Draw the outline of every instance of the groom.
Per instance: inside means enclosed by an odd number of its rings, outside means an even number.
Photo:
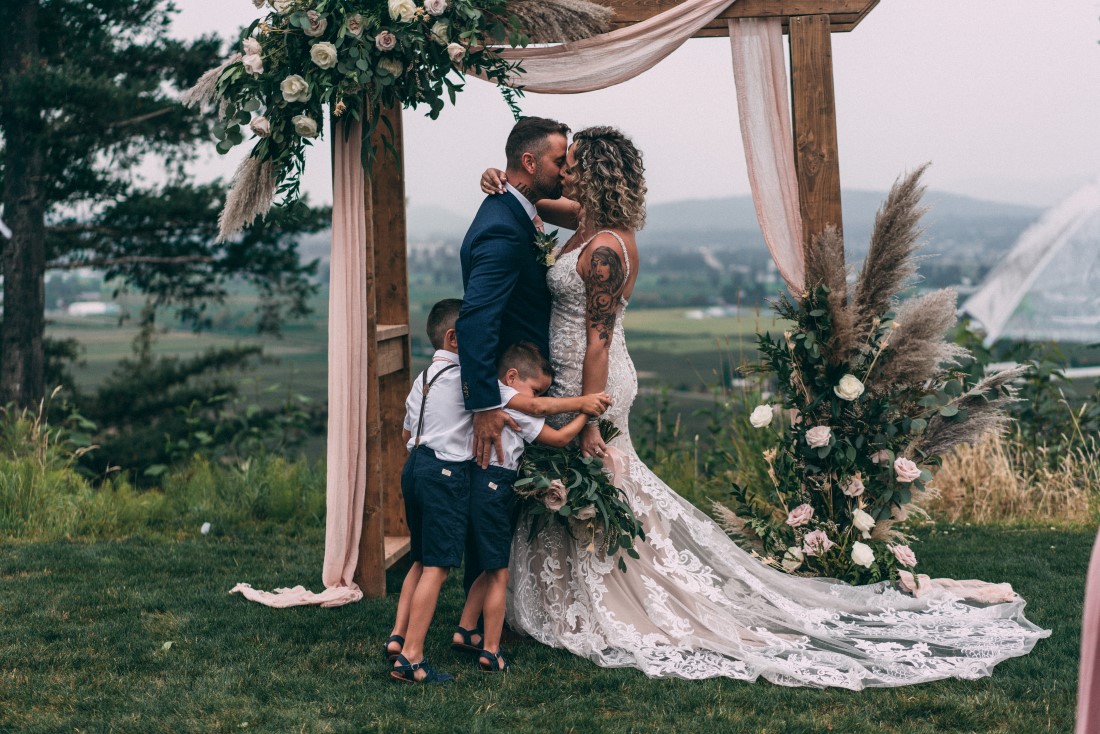
[[[508,346],[523,341],[535,343],[548,357],[551,298],[546,282],[546,266],[537,261],[534,240],[538,221],[534,203],[541,199],[558,199],[561,195],[569,128],[560,122],[532,116],[516,122],[505,145],[507,191],[501,195],[489,195],[483,202],[464,239],[460,252],[464,296],[456,327],[465,408],[474,412],[474,460],[484,469],[493,455],[503,457],[501,434],[506,423],[518,428],[502,409],[497,377],[497,358]],[[467,591],[480,572],[476,559],[467,556],[465,582]]]

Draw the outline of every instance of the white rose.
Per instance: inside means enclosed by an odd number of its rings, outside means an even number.
[[[375,36],[375,44],[377,49],[384,52],[392,50],[396,47],[397,41],[396,35],[388,31],[384,31]]]
[[[875,525],[875,519],[863,510],[856,508],[852,514],[852,522],[853,526],[862,532],[862,536],[865,540],[871,537],[870,531]]]
[[[271,131],[270,122],[265,116],[259,116],[250,121],[250,127],[254,134],[260,137],[268,137]]]
[[[426,11],[432,15],[437,16],[442,15],[446,10],[448,5],[447,0],[424,0],[423,4]]]
[[[430,35],[435,42],[441,45],[447,45],[449,41],[449,36],[450,24],[445,20],[439,20],[434,23],[430,30]]]
[[[254,76],[257,76],[263,72],[263,65],[261,57],[257,54],[250,54],[243,56],[241,60],[246,72]]]
[[[294,4],[294,0],[272,0],[272,7],[279,13],[285,15],[293,9]]]
[[[853,563],[869,568],[873,564],[875,559],[873,550],[867,545],[857,541],[853,545],[851,556]]]
[[[300,114],[291,118],[291,121],[294,126],[296,133],[303,137],[311,138],[317,136],[318,132],[318,126],[316,121],[312,118],[304,114]]]
[[[404,70],[402,63],[396,59],[390,58],[383,58],[378,62],[378,66],[394,77],[400,76]]]
[[[260,42],[254,38],[248,36],[242,43],[242,47],[244,55],[261,55],[262,49]]]
[[[852,401],[856,399],[863,394],[865,389],[863,383],[853,375],[849,374],[845,374],[834,388],[834,393],[843,400]]]
[[[336,65],[337,61],[337,52],[336,48],[332,43],[326,42],[319,42],[311,47],[310,53],[311,59],[317,66],[323,69],[329,69]]]
[[[792,546],[787,549],[783,557],[781,565],[787,572],[793,572],[799,568],[804,561],[804,553],[800,548]]]
[[[755,408],[750,415],[750,424],[756,428],[760,428],[768,426],[773,419],[774,413],[772,406],[768,405],[760,405]]]
[[[357,13],[347,17],[346,24],[347,33],[357,38],[361,37],[364,29],[362,16]]]
[[[307,12],[307,18],[309,22],[309,26],[303,29],[304,34],[311,37],[319,37],[324,33],[327,27],[327,19],[323,18],[320,14],[312,10]]]
[[[806,440],[808,445],[812,448],[818,448],[828,446],[831,435],[831,428],[827,426],[816,426],[806,431]]]
[[[408,22],[412,20],[416,11],[416,6],[413,0],[388,0],[388,9],[391,19],[403,22]]]
[[[865,486],[862,481],[860,476],[858,474],[850,478],[842,487],[842,491],[846,496],[855,497],[862,495],[865,490]]]
[[[446,50],[451,61],[456,64],[462,61],[465,55],[466,51],[465,47],[458,43],[450,43]]]
[[[281,92],[285,101],[290,102],[304,102],[309,100],[311,96],[311,91],[309,85],[304,78],[299,75],[290,75],[283,80],[280,85]]]

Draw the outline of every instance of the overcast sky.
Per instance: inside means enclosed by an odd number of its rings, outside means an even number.
[[[901,172],[925,161],[934,163],[926,179],[932,188],[999,201],[1051,205],[1100,173],[1100,0],[919,0],[883,0],[853,32],[832,35],[842,184],[845,188],[886,189]],[[614,124],[630,135],[645,154],[651,203],[746,194],[748,187],[738,125],[728,39],[694,39],[649,72],[616,88],[580,95],[530,95],[520,102],[525,114],[556,117],[576,129],[595,124]],[[415,110],[405,110],[407,195],[414,206],[431,204],[472,216],[481,196],[475,187],[479,172],[488,165],[502,165],[504,141],[513,119],[494,86],[472,78],[456,101],[433,122]],[[260,14],[249,0],[176,0],[182,11],[175,24],[175,34],[187,38],[214,31],[229,36]],[[308,159],[305,187],[314,202],[331,201],[328,146],[322,143]],[[197,177],[228,176],[248,147],[247,141],[226,160],[212,152],[196,169]]]

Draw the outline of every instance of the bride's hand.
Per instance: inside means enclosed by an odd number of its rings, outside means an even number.
[[[506,190],[505,185],[507,178],[504,171],[490,167],[482,173],[480,181],[480,187],[483,192],[487,194],[503,194]]]
[[[582,456],[589,457],[593,456],[603,459],[606,454],[607,447],[601,437],[600,432],[598,427],[594,425],[586,425],[581,434],[580,445]]]

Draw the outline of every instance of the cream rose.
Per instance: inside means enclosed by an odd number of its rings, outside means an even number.
[[[842,491],[846,496],[857,497],[863,494],[865,490],[865,487],[859,475],[858,474],[848,479],[849,480],[842,485]]]
[[[892,552],[899,564],[912,568],[918,563],[914,553],[909,546],[897,545],[888,545],[888,549]]]
[[[562,481],[556,479],[552,481],[547,489],[543,499],[544,504],[551,512],[557,512],[566,504],[568,492]]]
[[[903,457],[898,457],[894,463],[894,468],[897,480],[904,483],[909,483],[914,481],[920,477],[921,471],[917,465],[910,460]]]
[[[829,538],[825,531],[821,530],[816,530],[806,534],[803,538],[803,545],[802,549],[806,555],[813,556],[817,556],[823,554],[836,545]]]
[[[257,76],[263,73],[263,63],[260,55],[256,54],[247,54],[242,57],[241,61],[247,73]]]
[[[448,5],[447,0],[424,0],[423,4],[426,11],[430,14],[436,16],[442,15],[446,10]]]
[[[587,505],[579,510],[575,515],[576,520],[589,520],[595,518],[596,514],[596,509],[595,505]]]
[[[853,544],[851,554],[852,562],[870,569],[875,559],[873,550],[867,545],[858,541]]]
[[[756,428],[762,428],[767,426],[771,423],[774,416],[774,410],[772,406],[768,405],[759,405],[751,413],[749,419],[752,426]]]
[[[856,529],[860,530],[864,539],[872,537],[870,531],[875,527],[875,519],[870,515],[862,510],[857,508],[852,512],[852,524]]]
[[[304,102],[309,100],[311,96],[311,91],[308,83],[304,78],[299,75],[290,75],[283,80],[280,85],[280,90],[285,101],[290,102]]]
[[[814,514],[814,510],[812,506],[808,504],[802,504],[791,510],[786,520],[787,524],[793,527],[797,527],[807,524]]]
[[[458,43],[450,43],[446,49],[449,57],[452,63],[457,64],[462,61],[466,53],[466,48],[462,45]]]
[[[375,44],[377,49],[384,52],[392,50],[397,46],[397,39],[396,35],[388,31],[384,31],[375,36]]]
[[[396,59],[390,58],[383,58],[378,62],[378,66],[394,77],[400,76],[404,70],[402,63]]]
[[[270,121],[264,116],[257,116],[251,120],[250,127],[254,134],[260,137],[267,137],[270,135],[271,131]]]
[[[301,114],[291,118],[291,121],[294,126],[295,132],[300,136],[309,138],[316,137],[318,133],[318,126],[316,121],[307,115]]]
[[[307,12],[306,16],[310,25],[302,30],[307,36],[314,37],[319,37],[324,33],[327,27],[327,20],[315,11],[312,10]]]
[[[788,572],[793,572],[801,566],[805,559],[803,550],[793,545],[787,549],[783,557],[781,564],[784,569]]]
[[[247,37],[242,43],[243,55],[259,55],[262,51],[262,47],[259,41],[251,37]]]
[[[859,397],[864,393],[865,388],[862,382],[852,374],[845,374],[834,388],[834,393],[843,400],[853,401]]]
[[[279,13],[285,15],[293,9],[294,4],[294,0],[272,0],[272,7]]]
[[[438,44],[445,46],[449,43],[449,38],[450,24],[445,20],[439,20],[434,23],[430,30],[431,38]]]
[[[831,428],[827,426],[816,426],[806,431],[806,442],[812,448],[818,448],[828,446],[831,436]]]
[[[416,10],[416,6],[413,0],[388,0],[388,9],[391,19],[403,22],[408,22],[412,20],[415,15]]]
[[[348,17],[346,21],[346,29],[348,34],[357,38],[361,37],[364,29],[362,16],[357,13]]]
[[[310,52],[311,60],[319,67],[323,69],[329,69],[336,65],[337,61],[337,51],[335,46],[329,42],[319,42],[312,46]]]

